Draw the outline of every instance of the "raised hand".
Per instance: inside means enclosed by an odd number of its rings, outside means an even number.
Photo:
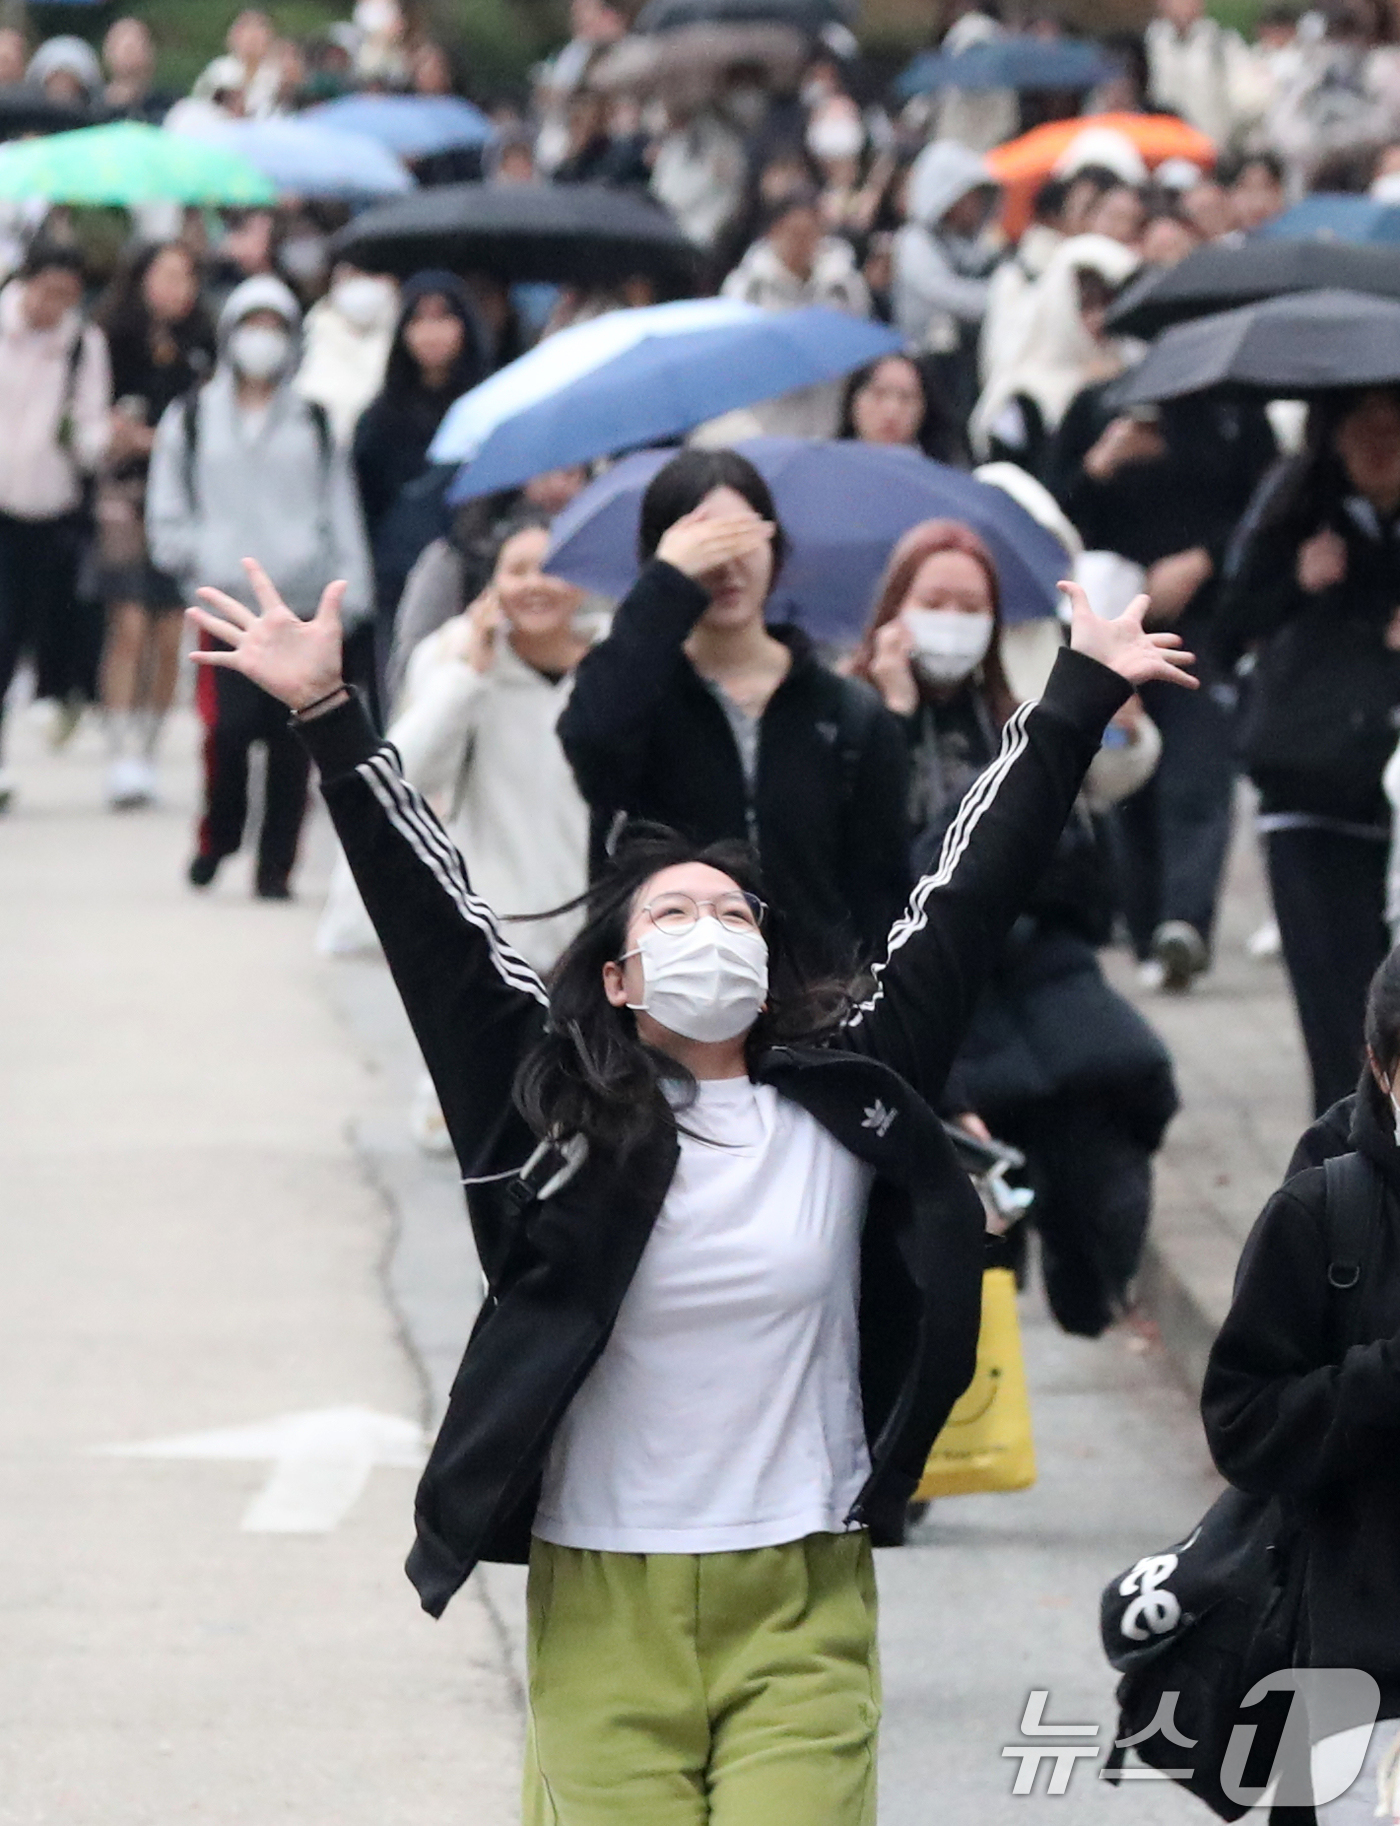
[[[1095,614],[1082,587],[1072,582],[1062,582],[1059,586],[1069,598],[1072,609],[1071,647],[1104,665],[1136,687],[1154,680],[1196,689],[1200,681],[1188,669],[1195,664],[1195,656],[1184,650],[1181,636],[1167,631],[1145,631],[1144,618],[1152,606],[1148,595],[1138,595],[1118,619],[1105,619]]]
[[[703,583],[706,575],[715,572],[731,561],[749,556],[771,542],[775,527],[750,509],[741,513],[708,515],[703,504],[667,529],[657,547],[656,556],[692,579]]]
[[[331,694],[343,683],[341,606],[347,586],[344,581],[331,582],[323,593],[315,618],[303,622],[285,604],[265,571],[253,558],[243,560],[260,611],[255,613],[221,590],[205,587],[196,592],[208,608],[189,607],[186,617],[203,632],[226,644],[225,648],[197,650],[192,656],[194,663],[236,670],[296,712]]]

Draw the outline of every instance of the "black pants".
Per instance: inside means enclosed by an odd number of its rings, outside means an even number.
[[[27,521],[0,513],[0,712],[18,666],[26,655],[33,657],[37,673],[36,694],[41,698],[65,699],[75,691],[86,691],[91,667],[90,643],[76,603],[76,574],[79,545],[79,521],[72,515],[41,521]]]
[[[1162,755],[1157,771],[1145,786],[1118,808],[1123,903],[1134,947],[1140,959],[1149,957],[1153,932],[1165,921],[1186,921],[1211,944],[1220,883],[1230,842],[1235,773],[1231,711],[1207,687],[1193,693],[1168,685],[1147,685],[1141,692],[1144,705],[1162,734]]]
[[[1067,1333],[1096,1337],[1120,1314],[1138,1266],[1150,1216],[1152,1192],[1151,1153],[1098,1097],[1085,1093],[1079,1096],[1063,1095],[1014,1111],[987,1112],[994,1133],[1026,1153],[1029,1182],[1036,1195],[1031,1215],[1040,1237],[1042,1269],[1047,1299],[1056,1320]]]
[[[1320,829],[1303,828],[1269,832],[1265,841],[1268,872],[1275,914],[1311,1073],[1315,1114],[1355,1089],[1363,1058],[1364,1015],[1370,978],[1390,948],[1384,919],[1387,842]]]
[[[286,707],[232,670],[210,668],[202,674],[201,708],[205,722],[205,808],[199,832],[199,852],[213,858],[224,858],[240,849],[248,813],[249,749],[259,741],[265,746],[267,759],[264,810],[257,851],[257,876],[259,883],[284,883],[293,868],[307,803],[310,757],[289,726]]]

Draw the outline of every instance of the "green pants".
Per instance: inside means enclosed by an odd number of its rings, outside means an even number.
[[[867,1534],[815,1535],[780,1546],[699,1555],[613,1553],[533,1542],[527,1591],[530,1718],[524,1785],[524,1826],[874,1826],[879,1706],[874,1571]]]

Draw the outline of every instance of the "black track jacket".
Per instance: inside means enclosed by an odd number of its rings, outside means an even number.
[[[513,1176],[538,1145],[512,1102],[516,1068],[543,1031],[548,997],[536,975],[506,944],[489,908],[473,895],[462,858],[353,701],[303,726],[333,819],[432,1075],[468,1190],[469,1211],[488,1289],[418,1491],[409,1573],[427,1610],[438,1615],[480,1559],[525,1561],[543,1464],[557,1423],[603,1348],[671,1181],[679,1148],[665,1132],[621,1163],[593,1155],[523,1205]],[[1107,721],[1129,695],[1125,682],[1099,664],[1069,651],[1060,655],[1041,704],[1021,706],[1008,723],[1000,757],[969,791],[936,870],[920,882],[892,931],[872,995],[822,1049],[775,1048],[758,1060],[756,1076],[799,1104],[877,1173],[864,1221],[861,1274],[861,1391],[873,1469],[849,1520],[896,1513],[909,1497],[944,1418],[972,1376],[979,1325],[984,1222],[981,1209],[932,1112],[981,990],[1057,842]]]

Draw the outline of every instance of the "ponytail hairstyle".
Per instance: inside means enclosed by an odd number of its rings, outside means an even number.
[[[998,570],[991,552],[979,536],[963,522],[947,519],[932,519],[915,525],[896,542],[879,585],[866,630],[851,665],[852,675],[873,682],[872,668],[876,634],[899,614],[920,569],[929,558],[946,551],[958,552],[977,562],[987,578],[994,623],[993,641],[975,677],[997,728],[1003,727],[1018,704],[1007,679],[1000,651],[1003,628]],[[916,670],[915,679],[922,699],[930,693]]]
[[[540,1138],[580,1137],[608,1154],[624,1158],[658,1131],[676,1130],[676,1112],[694,1098],[696,1082],[686,1069],[639,1038],[633,1011],[611,1005],[603,989],[603,966],[621,959],[638,897],[656,873],[682,863],[702,862],[728,875],[741,890],[766,900],[755,853],[747,844],[729,840],[700,846],[659,825],[639,823],[625,827],[606,872],[571,906],[587,908],[587,922],[556,963],[549,979],[549,1013],[545,1034],[523,1060],[515,1084],[515,1103]],[[750,1062],[769,1045],[818,1041],[846,1016],[853,999],[846,984],[808,982],[797,964],[782,914],[770,906],[763,929],[769,952],[769,1002],[746,1040]]]

